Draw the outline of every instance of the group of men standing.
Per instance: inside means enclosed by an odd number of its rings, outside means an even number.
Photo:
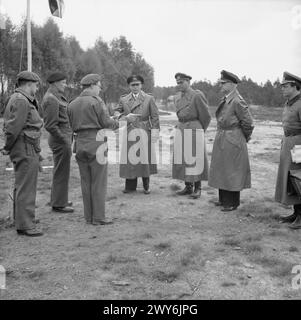
[[[71,145],[74,144],[73,151],[80,170],[85,219],[88,224],[99,225],[111,224],[113,222],[105,218],[105,201],[107,186],[107,162],[99,161],[97,154],[100,147],[107,148],[105,139],[99,139],[98,134],[100,130],[108,128],[115,130],[119,128],[120,123],[125,122],[126,135],[121,147],[120,177],[125,179],[124,193],[136,192],[138,177],[142,178],[144,194],[150,194],[150,175],[157,173],[157,165],[153,162],[154,144],[159,140],[159,112],[153,96],[142,91],[144,80],[140,75],[132,75],[126,79],[131,92],[121,97],[112,117],[99,95],[101,88],[101,77],[97,74],[86,75],[81,81],[83,90],[79,96],[69,103],[65,98],[66,76],[60,72],[53,72],[48,78],[49,88],[43,99],[40,113],[35,96],[40,78],[33,72],[23,71],[17,75],[17,88],[9,100],[4,113],[4,131],[6,139],[2,154],[8,154],[14,166],[15,176],[14,203],[14,218],[18,234],[30,236],[39,236],[44,234],[36,228],[35,213],[35,204],[38,172],[40,156],[40,143],[41,129],[43,125],[42,114],[45,127],[49,134],[48,144],[53,154],[54,165],[50,204],[54,212],[69,213],[74,211],[68,197],[68,188],[70,172]],[[218,189],[220,199],[214,204],[220,206],[222,211],[234,211],[240,204],[240,191],[251,186],[251,177],[247,146],[254,128],[252,118],[247,104],[236,89],[240,79],[233,73],[223,70],[219,82],[224,96],[216,110],[217,130],[213,147],[211,164],[209,168],[205,139],[205,133],[211,120],[207,99],[201,91],[192,89],[190,85],[191,76],[179,72],[175,76],[178,92],[175,97],[176,112],[178,117],[177,132],[174,141],[174,153],[172,169],[172,178],[185,181],[185,188],[176,194],[197,199],[201,194],[201,181],[207,180],[210,186]],[[301,102],[300,95],[301,79],[285,71],[282,86],[287,101],[284,112],[284,128],[285,136],[282,147],[277,184],[276,200],[283,203],[294,204],[294,214],[280,219],[284,222],[293,222],[292,227],[296,229],[301,227],[301,201],[296,194],[288,196],[289,170],[293,168],[301,169],[301,165],[293,166],[289,152],[295,144],[301,143],[298,139],[301,135]],[[146,152],[147,163],[133,163],[129,158],[129,151],[138,140],[142,139],[145,146],[138,152]],[[194,165],[187,161],[184,150],[188,142],[195,161]],[[131,135],[135,137],[137,128],[142,134],[136,139],[127,139]],[[185,140],[186,131],[190,132],[190,141]],[[180,163],[176,155],[181,150]],[[202,148],[198,148],[198,143],[202,143]]]

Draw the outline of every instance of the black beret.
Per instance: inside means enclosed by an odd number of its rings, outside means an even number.
[[[49,83],[51,83],[67,79],[66,75],[60,72],[54,72],[52,73],[48,76],[47,81]]]
[[[131,75],[131,76],[127,78],[127,84],[129,84],[133,82],[141,82],[143,85],[144,81],[144,80],[142,76],[138,75]]]
[[[241,82],[241,79],[240,81],[239,77],[232,73],[224,70],[222,70],[221,73],[221,77],[219,81],[221,82],[226,81],[230,81],[236,84]]]
[[[294,83],[299,85],[300,87],[301,85],[301,78],[290,73],[286,71],[283,74],[283,79],[281,85],[283,85],[287,83]]]
[[[89,74],[85,76],[81,79],[80,84],[83,85],[88,85],[95,84],[99,81],[101,81],[101,76],[98,74]]]
[[[187,80],[191,80],[192,78],[192,77],[186,74],[182,73],[179,73],[179,72],[175,74],[175,78],[178,80],[182,80],[180,79]]]
[[[28,71],[24,71],[20,72],[17,76],[17,80],[20,80],[34,82],[41,82],[40,78],[39,77],[36,73]]]

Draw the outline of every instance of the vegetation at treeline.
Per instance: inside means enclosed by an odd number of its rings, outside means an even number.
[[[176,87],[154,87],[154,68],[146,62],[141,53],[136,52],[130,42],[123,35],[106,43],[100,36],[96,41],[93,47],[84,51],[75,37],[63,36],[55,22],[50,17],[43,26],[32,24],[32,43],[33,71],[39,74],[43,82],[38,98],[40,99],[47,88],[46,78],[50,72],[59,70],[65,72],[68,76],[69,87],[67,94],[68,100],[73,98],[80,93],[79,81],[86,73],[99,73],[103,75],[103,87],[102,98],[107,102],[117,102],[121,95],[128,92],[126,78],[133,73],[141,74],[145,80],[144,90],[151,93],[164,104],[168,103],[168,98],[176,92]],[[27,64],[26,31],[25,25],[14,25],[8,17],[5,30],[0,30],[0,109],[2,109],[9,96],[14,90],[17,73],[21,70],[26,70]],[[251,104],[273,107],[280,107],[283,103],[279,80],[273,83],[269,81],[263,84],[258,84],[243,76],[242,82],[239,86],[239,90],[244,98]],[[203,91],[208,99],[210,105],[217,105],[221,96],[218,83],[213,83],[205,80],[194,82],[192,86]],[[186,70],[175,70],[175,72],[180,71]]]

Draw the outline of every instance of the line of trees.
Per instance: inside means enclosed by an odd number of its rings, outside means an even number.
[[[133,73],[141,74],[145,80],[144,91],[153,93],[155,98],[161,101],[164,105],[168,104],[168,98],[176,93],[176,87],[154,87],[154,69],[143,57],[140,53],[135,52],[131,43],[123,35],[106,43],[100,36],[96,41],[95,46],[84,51],[75,37],[64,37],[53,19],[49,18],[43,26],[32,25],[33,71],[40,75],[43,81],[42,87],[38,95],[39,100],[45,92],[47,85],[45,80],[50,72],[60,70],[67,74],[70,86],[66,95],[70,100],[80,93],[79,83],[81,78],[88,73],[99,73],[103,75],[103,87],[102,98],[107,102],[116,103],[121,95],[128,92],[126,78]],[[9,96],[14,90],[17,73],[21,70],[26,70],[27,59],[26,36],[25,25],[15,26],[8,17],[5,30],[0,30],[0,114]],[[258,84],[249,78],[244,77],[239,85],[239,91],[249,104],[262,105],[270,107],[280,107],[284,102],[281,92],[279,79],[273,83],[269,81],[263,84]],[[218,83],[212,83],[208,81],[198,81],[193,83],[192,87],[203,91],[211,105],[217,105],[221,96]]]
[[[269,80],[262,84],[258,84],[249,78],[243,77],[241,82],[238,86],[238,90],[244,98],[249,104],[265,106],[270,107],[281,107],[284,103],[284,99],[281,92],[281,88],[279,78],[273,83]],[[202,90],[207,98],[210,106],[217,106],[219,102],[222,95],[220,91],[220,87],[218,83],[212,83],[209,81],[197,81],[192,84],[192,88]],[[164,105],[168,104],[168,98],[172,96],[176,93],[176,87],[157,87],[157,85],[154,89],[154,96],[162,101]]]
[[[67,94],[68,98],[71,99],[78,94],[80,89],[79,84],[82,77],[89,73],[98,73],[103,75],[103,88],[102,97],[107,102],[116,102],[122,94],[128,92],[128,87],[126,82],[126,78],[133,73],[141,74],[145,79],[145,83],[144,87],[147,92],[152,92],[154,85],[154,71],[152,66],[148,64],[140,53],[135,52],[130,42],[123,36],[113,39],[109,44],[100,37],[96,40],[95,45],[87,50],[83,50],[75,37],[64,37],[57,25],[50,17],[43,26],[38,26],[32,23],[32,43],[33,71],[37,73],[43,81],[42,87],[39,91],[39,99],[43,95],[47,87],[46,80],[50,72],[59,70],[66,73],[68,77],[68,81],[70,85]],[[8,17],[6,21],[6,30],[0,30],[0,109],[14,89],[17,75],[19,71],[27,69],[27,59],[26,36],[25,26],[15,26]]]

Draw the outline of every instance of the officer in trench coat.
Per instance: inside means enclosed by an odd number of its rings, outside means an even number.
[[[212,158],[210,168],[208,184],[212,187],[219,189],[219,201],[214,204],[222,207],[221,211],[230,211],[235,210],[240,204],[240,191],[251,187],[251,174],[247,147],[247,143],[250,139],[254,127],[252,117],[246,103],[237,90],[237,84],[241,81],[236,75],[224,70],[221,73],[220,83],[222,92],[226,93],[218,107],[216,112],[217,126],[217,131],[212,152]]]
[[[185,182],[185,186],[183,190],[177,192],[178,195],[189,195],[190,198],[196,199],[200,197],[201,193],[201,180],[205,181],[208,180],[208,162],[204,135],[199,136],[203,139],[202,148],[198,149],[197,147],[198,139],[197,134],[199,134],[198,129],[206,131],[211,120],[207,101],[203,93],[199,90],[193,90],[190,86],[190,81],[192,77],[183,73],[177,73],[175,76],[179,92],[175,97],[176,112],[178,117],[178,123],[176,129],[176,134],[174,138],[174,150],[172,170],[172,178],[181,180]],[[189,143],[191,148],[191,156],[196,158],[192,165],[185,154],[185,144]],[[191,134],[191,141],[185,141],[186,137],[185,132],[188,132],[189,130]]]
[[[49,146],[53,154],[53,158],[54,164],[50,203],[53,211],[63,213],[74,212],[70,202],[68,202],[68,188],[70,173],[70,167],[72,134],[67,113],[67,105],[68,103],[64,95],[64,91],[67,85],[66,82],[66,76],[60,72],[55,72],[50,74],[46,81],[49,83],[49,88],[43,98],[42,105],[42,109],[45,129],[49,132],[49,136],[48,140]]]
[[[294,212],[291,215],[280,217],[281,222],[286,223],[291,223],[290,228],[293,229],[301,229],[301,201],[294,189],[289,176],[289,170],[301,170],[301,163],[292,163],[291,150],[296,145],[301,145],[301,78],[288,72],[284,72],[281,85],[283,96],[287,99],[284,108],[282,118],[284,134],[281,145],[280,158],[276,185],[275,198],[276,201],[287,205],[293,205]]]
[[[81,186],[83,198],[85,219],[88,224],[99,225],[103,225],[112,224],[112,221],[105,218],[105,200],[107,189],[107,163],[106,159],[107,151],[106,140],[102,135],[98,135],[99,130],[107,128],[116,129],[119,127],[118,121],[111,118],[103,101],[99,96],[101,88],[101,77],[97,74],[89,74],[82,78],[81,83],[83,90],[81,94],[68,105],[67,110],[71,127],[75,135],[75,145],[74,150],[79,168],[81,180]],[[124,119],[129,122],[135,120],[131,113]]]
[[[35,97],[40,79],[37,74],[27,71],[22,71],[17,76],[17,88],[9,100],[4,113],[4,125],[5,143],[2,154],[9,155],[14,167],[15,178],[14,199],[14,212],[15,226],[18,234],[34,237],[44,235],[41,231],[36,228],[35,211],[35,206],[39,166],[41,129],[43,125],[43,121],[38,112],[38,105]]]
[[[120,121],[130,113],[136,115],[136,120],[128,124],[127,128],[127,132],[123,134],[121,149],[120,172],[120,177],[125,179],[125,186],[124,193],[130,193],[136,191],[137,185],[137,178],[142,177],[144,192],[145,194],[149,194],[150,175],[157,173],[157,168],[155,151],[153,143],[155,143],[159,138],[159,131],[160,127],[159,122],[159,113],[154,99],[151,95],[147,94],[142,90],[142,85],[145,83],[143,77],[139,75],[133,75],[127,78],[127,83],[131,92],[121,97],[118,107],[115,110],[115,115],[118,116]],[[139,140],[139,149],[137,158],[138,164],[131,160],[131,150],[133,151],[133,145],[137,144]],[[133,141],[130,136],[137,132],[138,137],[132,137],[136,139]]]

